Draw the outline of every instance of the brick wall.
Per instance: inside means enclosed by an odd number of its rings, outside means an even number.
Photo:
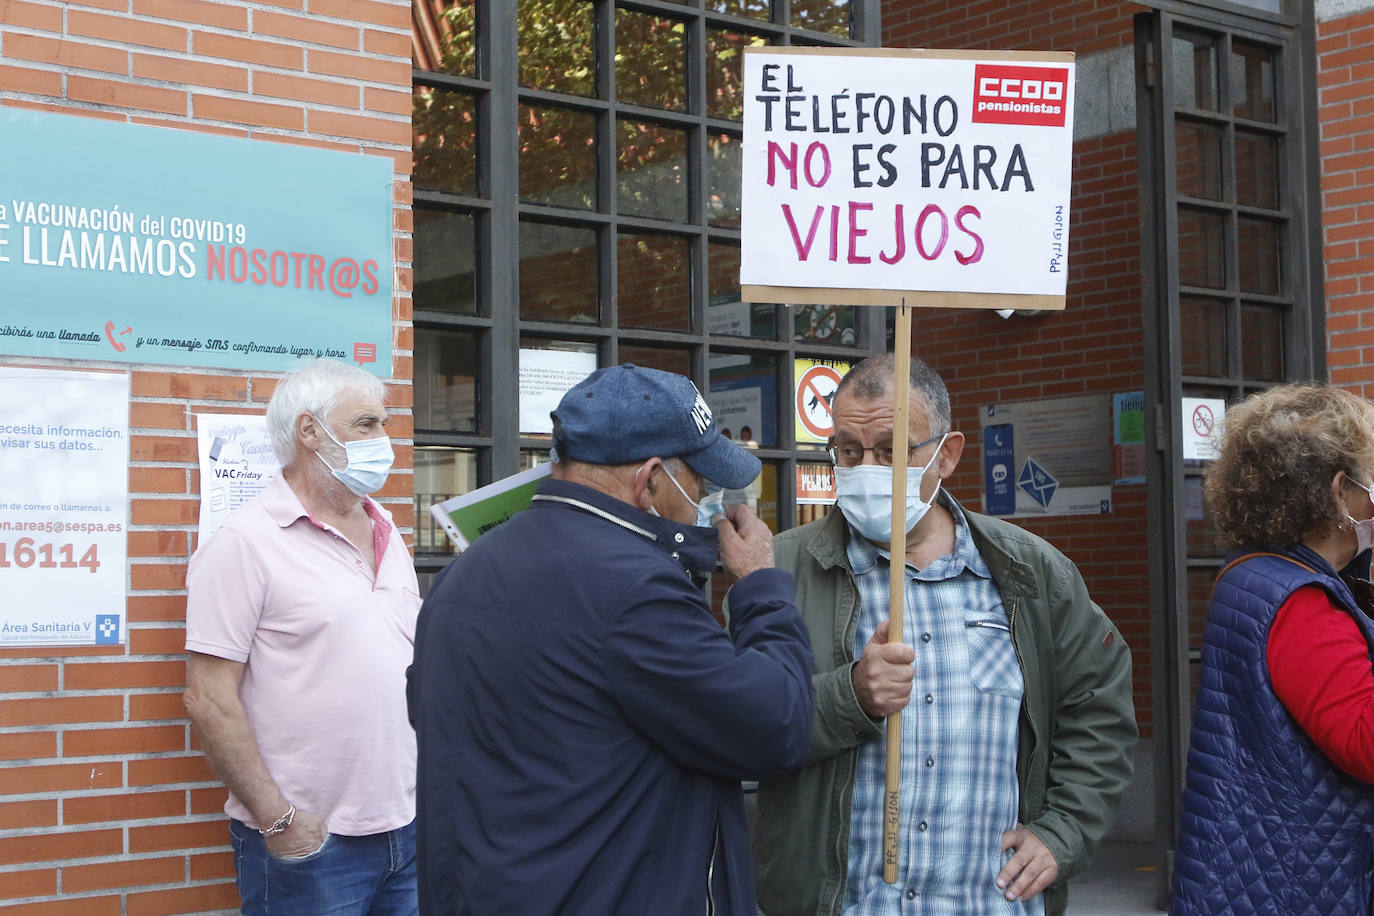
[[[126,370],[131,374],[128,644],[97,649],[0,651],[0,914],[167,914],[238,908],[222,807],[225,793],[205,764],[183,713],[185,570],[195,544],[199,489],[194,415],[203,412],[262,412],[275,381],[264,374],[144,366]],[[399,468],[381,495],[402,527],[413,525],[411,454],[410,199],[410,4],[385,0],[308,0],[271,0],[258,4],[196,0],[0,0],[0,104],[390,156],[397,172],[394,224],[397,262],[393,380],[387,387]],[[81,366],[75,361],[23,359],[23,365]]]
[[[1317,41],[1322,209],[1329,379],[1366,397],[1374,396],[1370,367],[1374,362],[1374,312],[1367,306],[1374,286],[1374,137],[1374,9],[1319,23]]]
[[[981,472],[978,408],[991,403],[1140,390],[1144,385],[1137,161],[1135,130],[1074,142],[1067,310],[1004,320],[985,310],[916,311],[913,324],[913,351],[941,373],[950,389],[954,425],[969,437],[959,471],[949,483],[951,492],[972,508],[980,508]],[[1130,45],[1135,5],[1093,0],[1009,4],[992,0],[963,4],[893,2],[884,6],[885,46],[1071,50],[1082,56]],[[1117,624],[1133,650],[1136,707],[1143,734],[1152,734],[1146,492],[1144,485],[1113,488],[1114,514],[1018,521],[1052,543],[1077,564],[1092,595]]]

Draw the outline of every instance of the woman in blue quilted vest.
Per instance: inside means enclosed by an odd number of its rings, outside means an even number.
[[[1371,913],[1371,869],[1374,855],[1374,637],[1368,569],[1374,530],[1374,404],[1339,388],[1307,384],[1279,386],[1253,396],[1227,412],[1218,457],[1205,478],[1205,504],[1220,536],[1235,548],[1214,586],[1204,636],[1202,677],[1193,722],[1173,889],[1174,915],[1261,914],[1329,916]]]

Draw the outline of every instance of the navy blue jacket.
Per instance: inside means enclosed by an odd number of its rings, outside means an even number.
[[[1368,644],[1374,648],[1374,623],[1360,610],[1347,584],[1314,552],[1300,545],[1285,552],[1303,565],[1273,556],[1254,556],[1230,568],[1217,580],[1204,633],[1203,673],[1194,716],[1174,877],[1173,913],[1177,916],[1217,916],[1221,914],[1274,914],[1278,916],[1334,916],[1371,913],[1371,834],[1374,830],[1374,789],[1342,772],[1299,727],[1272,690],[1266,660],[1268,633],[1278,608],[1302,585],[1319,585],[1356,620]]]
[[[754,885],[740,779],[781,774],[801,761],[809,744],[812,713],[810,647],[787,572],[761,569],[733,585],[728,636],[687,571],[709,573],[715,564],[716,532],[658,518],[587,487],[552,479],[542,482],[531,507],[477,540],[437,578],[421,610],[407,688],[410,712],[419,740],[418,830],[421,912],[428,914],[634,914],[755,914]]]

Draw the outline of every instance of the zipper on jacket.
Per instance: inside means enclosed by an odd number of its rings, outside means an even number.
[[[1014,653],[1024,678],[1025,666],[1020,648],[1016,639],[1015,626],[1018,598],[1013,596],[1008,614],[1008,631],[1011,637]],[[1028,713],[1026,717],[1033,737],[1033,745],[1037,747],[1040,743],[1040,737],[1036,729],[1034,718]],[[1025,800],[1022,792],[1018,786],[1018,808]],[[1023,704],[1026,702],[1024,698],[1024,686],[1023,689]]]
[[[714,824],[712,849],[707,874],[707,889],[706,912],[707,916],[714,916],[716,910],[713,893],[713,886],[714,866],[719,844],[719,823],[718,816]]]
[[[836,914],[841,912],[841,898],[847,879],[847,851],[841,849],[841,834],[837,831],[835,850],[836,860],[844,865],[830,907],[825,913]],[[840,786],[840,804],[842,816],[847,807],[852,807],[852,789],[857,763],[857,751],[851,751],[847,753],[851,760]],[[847,638],[849,625],[858,611],[859,595],[852,571],[843,566],[847,574],[852,600],[845,622],[844,632]],[[850,648],[851,641],[846,638],[843,656],[847,665],[852,665],[854,661]],[[847,806],[845,802],[846,793],[850,796]]]
[[[847,870],[847,853],[842,854],[839,832],[837,832],[835,848],[836,859],[844,865],[830,908],[826,912],[832,914],[840,914],[842,907],[841,895],[848,879]],[[849,805],[852,809],[852,785],[857,762],[850,766],[840,787],[841,812],[845,810],[844,800],[847,792],[850,796]],[[851,752],[853,756],[856,762],[856,752]]]

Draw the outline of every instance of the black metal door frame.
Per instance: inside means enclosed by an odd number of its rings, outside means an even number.
[[[1229,49],[1232,36],[1274,46],[1283,59],[1275,74],[1285,130],[1279,169],[1280,193],[1285,222],[1282,264],[1290,306],[1285,323],[1283,380],[1325,378],[1325,313],[1322,295],[1322,263],[1315,82],[1315,27],[1312,3],[1301,3],[1297,15],[1258,14],[1227,3],[1206,4],[1158,0],[1153,11],[1136,15],[1135,47],[1142,226],[1142,290],[1147,418],[1148,508],[1155,795],[1156,903],[1167,907],[1191,719],[1191,669],[1197,654],[1189,639],[1188,573],[1220,565],[1220,560],[1188,556],[1187,478],[1201,475],[1201,467],[1183,461],[1181,401],[1190,385],[1226,389],[1228,403],[1270,383],[1244,378],[1238,303],[1230,309],[1226,337],[1226,372],[1212,379],[1184,375],[1181,364],[1182,334],[1175,115],[1172,49],[1174,26],[1220,36],[1220,48]],[[1233,223],[1227,222],[1225,256],[1234,266],[1238,241]],[[1226,93],[1229,59],[1218,63],[1221,92]]]

